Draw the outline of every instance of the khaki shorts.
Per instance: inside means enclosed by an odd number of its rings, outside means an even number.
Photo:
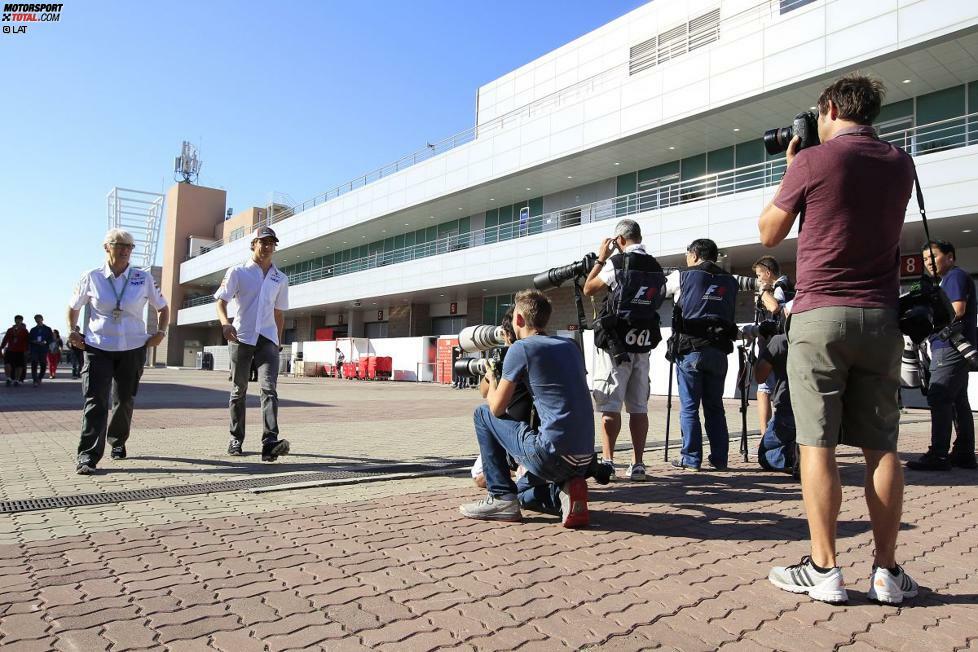
[[[792,315],[788,325],[788,385],[797,428],[797,441],[801,446],[834,447],[839,443],[873,450],[896,451],[899,426],[898,396],[900,363],[903,342],[895,310],[843,307],[824,307]]]
[[[644,414],[648,412],[648,403],[650,394],[649,353],[630,353],[628,362],[616,366],[607,352],[597,348],[594,365],[594,375],[592,395],[595,405],[595,411],[620,413],[623,403],[628,414]]]

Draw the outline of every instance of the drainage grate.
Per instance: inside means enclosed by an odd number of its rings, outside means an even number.
[[[458,459],[426,464],[402,464],[366,467],[361,470],[338,470],[263,477],[207,483],[180,485],[123,491],[6,501],[0,501],[0,514],[18,513],[54,509],[107,504],[236,491],[280,485],[331,480],[359,479],[398,473],[417,473],[455,470],[461,466],[471,464],[471,460]]]

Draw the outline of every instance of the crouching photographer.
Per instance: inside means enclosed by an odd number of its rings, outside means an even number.
[[[760,350],[754,371],[755,379],[759,383],[767,379],[771,384],[771,402],[773,409],[773,416],[762,428],[762,436],[758,450],[758,462],[763,469],[795,474],[796,468],[796,434],[794,416],[791,405],[787,374],[788,342],[785,334],[777,334],[761,341]]]
[[[908,468],[922,471],[949,470],[954,466],[969,469],[978,468],[975,453],[975,429],[968,396],[969,371],[975,370],[978,359],[974,346],[978,343],[978,313],[974,283],[965,271],[956,266],[956,252],[952,243],[936,240],[926,244],[923,251],[926,272],[940,278],[940,287],[950,301],[949,317],[952,322],[939,332],[930,336],[930,376],[926,394],[931,413],[931,443],[928,451],[918,458],[907,463]],[[958,415],[957,439],[951,448],[951,432],[955,414]]]
[[[594,456],[594,429],[582,355],[573,340],[548,335],[544,332],[552,311],[551,303],[541,291],[524,289],[515,296],[513,329],[517,339],[505,354],[499,379],[492,373],[486,373],[486,403],[475,410],[474,420],[488,493],[484,499],[460,506],[460,512],[466,517],[483,520],[522,521],[521,507],[558,515],[565,527],[585,527],[588,523],[586,474]],[[540,419],[536,428],[527,422],[504,417],[520,381],[525,381],[532,395],[534,408]],[[528,469],[518,488],[511,477],[508,455]]]
[[[603,241],[583,288],[584,295],[592,296],[604,290],[608,291],[599,316],[594,323],[594,341],[597,348],[592,395],[596,410],[602,414],[602,462],[610,476],[614,477],[613,459],[616,441],[621,428],[621,412],[623,405],[629,416],[629,427],[633,451],[633,462],[626,473],[629,480],[646,481],[646,470],[643,459],[649,426],[648,407],[650,392],[650,352],[661,340],[658,310],[664,298],[665,276],[658,261],[645,250],[639,225],[634,220],[624,219],[616,225],[614,237]]]

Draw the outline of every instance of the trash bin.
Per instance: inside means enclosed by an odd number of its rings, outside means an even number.
[[[201,356],[201,368],[204,370],[214,370],[214,358],[212,353],[208,352],[203,352]]]

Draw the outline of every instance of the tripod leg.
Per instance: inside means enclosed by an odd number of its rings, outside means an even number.
[[[671,395],[673,384],[673,379],[674,363],[670,360],[669,370],[669,374],[667,396],[667,417],[665,435],[664,457],[664,461],[668,463],[669,457],[669,441],[671,418],[671,409],[672,405],[671,400]]]

